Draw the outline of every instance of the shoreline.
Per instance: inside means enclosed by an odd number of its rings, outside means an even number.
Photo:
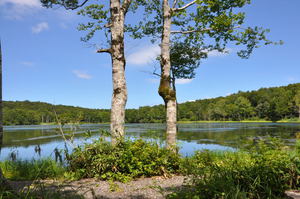
[[[203,123],[298,123],[296,124],[300,123],[300,120],[296,121],[281,120],[277,121],[258,120],[251,120],[233,121],[208,121],[202,120],[204,121],[178,121],[177,124],[184,124]],[[51,123],[43,123],[39,124],[35,124],[19,125],[3,125],[7,127],[14,126],[44,126],[53,125],[57,125],[59,124]],[[106,125],[110,124],[109,122],[106,122],[102,123],[79,123],[79,126],[80,125],[89,124],[102,125],[106,124]],[[125,123],[125,125],[128,124],[165,124],[163,123],[148,123],[144,122],[146,123]],[[78,124],[68,123],[64,125],[78,125]]]

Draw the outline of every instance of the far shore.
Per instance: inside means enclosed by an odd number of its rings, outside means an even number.
[[[185,124],[202,123],[300,123],[300,119],[296,120],[297,119],[292,119],[290,120],[282,120],[276,121],[258,120],[250,120],[232,121],[179,121],[176,123],[181,124]],[[102,123],[68,123],[64,125],[76,125],[81,124],[79,125],[86,124],[110,124],[109,122],[106,122]],[[31,125],[56,125],[58,124],[51,122],[53,123],[48,123],[32,124],[28,124]],[[163,124],[159,122],[153,123],[148,122],[148,124]],[[143,124],[141,123],[125,123],[128,124]],[[19,126],[17,125],[4,125],[7,126]],[[27,126],[25,125],[19,125],[22,126]]]

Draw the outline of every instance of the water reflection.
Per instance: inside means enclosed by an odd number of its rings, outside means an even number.
[[[206,149],[213,150],[233,150],[241,147],[255,137],[267,137],[265,136],[278,137],[284,139],[287,145],[293,145],[295,141],[295,136],[296,132],[300,131],[300,124],[272,123],[195,123],[193,124],[180,124],[177,140],[180,147],[180,153],[184,155],[190,155],[196,150]],[[3,144],[0,156],[0,160],[13,158],[11,154],[16,154],[14,158],[27,159],[46,157],[50,156],[58,161],[60,158],[58,153],[65,149],[72,150],[69,146],[67,148],[58,130],[58,126],[54,125],[33,125],[31,126],[10,126],[4,128]],[[165,139],[165,125],[161,124],[126,124],[126,136],[131,139],[141,138],[158,142],[163,143]],[[109,130],[109,124],[85,124],[77,127],[74,133],[74,127],[67,125],[63,127],[67,137],[72,137],[74,145],[79,145],[85,142],[92,142],[94,139],[98,139],[101,133],[100,129]],[[88,133],[91,137],[87,138]]]

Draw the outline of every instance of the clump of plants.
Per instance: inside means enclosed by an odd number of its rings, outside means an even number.
[[[111,143],[100,139],[91,144],[87,144],[82,147],[76,148],[72,154],[67,156],[70,171],[78,178],[86,178],[95,177],[104,180],[117,180],[123,182],[125,182],[138,177],[145,177],[167,175],[177,173],[179,172],[181,159],[180,155],[169,150],[161,147],[156,143],[147,142],[140,139],[133,141],[128,140],[120,142],[117,146],[112,146]]]
[[[16,160],[14,161],[8,160],[1,162],[0,161],[0,166],[2,170],[3,174],[7,179],[14,180],[34,180],[39,179],[54,178],[58,178],[64,175],[64,173],[66,170],[64,166],[58,163],[50,158],[46,159],[25,161],[21,160]]]
[[[169,198],[199,198],[203,199],[224,198],[228,198],[232,199],[237,198],[282,198],[286,190],[298,188],[299,184],[298,178],[300,173],[299,168],[300,165],[299,154],[286,148],[282,148],[282,146],[275,142],[270,141],[260,141],[247,151],[229,152],[223,152],[201,151],[197,152],[193,157],[187,159],[186,173],[191,175],[191,179],[188,183],[187,190],[169,195]]]

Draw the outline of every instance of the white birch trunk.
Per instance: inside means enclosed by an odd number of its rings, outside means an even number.
[[[0,43],[0,156],[1,154],[1,149],[3,141],[3,122],[2,105],[2,57],[1,40]],[[12,190],[11,189],[11,188],[4,176],[3,175],[1,167],[0,169],[0,191]]]
[[[1,42],[0,45],[0,153],[1,151],[1,146],[3,138],[3,108],[2,93],[2,55]]]
[[[170,74],[171,70],[170,51],[170,45],[171,23],[171,9],[168,0],[163,0],[163,33],[161,43],[161,79],[159,89],[159,94],[163,99],[165,103],[166,111],[166,123],[167,121],[166,135],[167,139],[166,140],[167,148],[173,148],[176,144],[176,136],[177,130],[176,125],[177,121],[176,114],[176,93],[171,86],[171,78]]]
[[[110,0],[111,24],[111,51],[112,69],[113,91],[112,97],[111,116],[111,126],[112,144],[116,144],[119,141],[123,139],[124,135],[125,112],[125,108],[127,100],[127,91],[125,75],[125,68],[126,62],[125,64],[124,47],[124,24],[125,10],[121,9],[120,0]]]

